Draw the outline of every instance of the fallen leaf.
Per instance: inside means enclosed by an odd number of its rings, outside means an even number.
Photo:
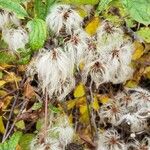
[[[0,80],[0,87],[4,86],[6,83],[6,81],[2,80]]]
[[[2,106],[2,110],[6,110],[9,105],[11,102],[13,98],[13,96],[9,96],[5,97],[2,101],[3,105]]]
[[[15,125],[16,127],[23,130],[24,128],[25,130],[25,124],[23,120],[21,120],[15,123]]]
[[[135,51],[134,52],[132,58],[132,60],[136,60],[140,58],[143,54],[144,52],[144,48],[142,44],[138,42],[134,42]]]
[[[5,130],[4,123],[3,122],[3,118],[4,117],[0,116],[0,133],[4,134]]]
[[[100,107],[98,101],[98,99],[95,95],[94,98],[92,105],[92,108],[97,111],[98,111]]]
[[[73,117],[71,113],[68,117],[69,123],[72,124],[73,122]]]
[[[80,107],[80,113],[81,115],[85,113],[86,111],[87,113],[87,106],[83,106],[85,105],[81,106]]]
[[[79,122],[83,123],[84,124],[89,124],[89,116],[87,112],[83,113],[85,114],[80,115]]]
[[[80,113],[80,114],[79,122],[83,122],[81,123],[88,124],[89,122],[89,117],[87,105],[81,105],[79,109]]]
[[[76,98],[75,100],[71,100],[67,101],[67,109],[69,110],[73,108],[74,108],[74,107],[76,104]]]
[[[3,64],[0,65],[0,70],[9,69],[10,68],[15,67],[15,65]]]
[[[101,103],[104,104],[108,103],[109,99],[110,98],[106,95],[97,95],[98,98]]]
[[[137,82],[133,80],[128,80],[130,81],[126,81],[128,82],[124,85],[129,88],[134,88],[138,86],[138,83]]]
[[[0,97],[4,96],[8,93],[6,91],[2,90],[0,90]]]
[[[11,82],[9,83],[14,82],[18,82],[22,80],[23,79],[19,76],[18,76],[13,72],[9,72],[9,74],[5,75],[4,80],[7,82]]]
[[[3,77],[3,74],[1,70],[0,72],[0,79],[4,78]]]
[[[87,25],[85,28],[85,30],[88,34],[92,36],[93,35],[95,34],[98,27],[100,23],[100,21],[99,17],[94,17]]]
[[[83,83],[79,83],[79,86],[78,84],[74,91],[74,97],[77,98],[81,97],[85,95],[85,91],[84,84]]]
[[[147,78],[150,79],[150,66],[149,66],[145,68],[144,73]]]
[[[33,88],[28,81],[27,81],[24,86],[24,96],[28,98],[29,99],[34,98],[32,97],[36,96],[36,94]]]
[[[85,65],[84,62],[81,62],[79,65],[80,70],[82,71],[83,70]]]

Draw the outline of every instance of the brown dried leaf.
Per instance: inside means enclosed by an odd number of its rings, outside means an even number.
[[[36,94],[33,87],[32,87],[28,81],[27,81],[24,86],[24,96],[28,98],[29,99],[34,98],[32,97],[36,96]]]

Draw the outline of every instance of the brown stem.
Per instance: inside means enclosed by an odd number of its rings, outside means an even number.
[[[47,132],[48,122],[47,118],[48,120],[48,97],[47,90],[45,90],[45,123],[44,136],[46,138],[47,136]],[[45,140],[46,140],[46,139],[45,139]]]
[[[91,90],[91,85],[87,90],[86,96],[87,94],[86,99],[87,106],[89,118],[91,130],[91,132],[93,143],[96,139],[97,141],[97,127],[96,126],[94,117],[92,109],[91,110],[90,105],[91,103],[89,102],[93,101],[92,91]]]
[[[2,143],[6,141],[4,140],[8,140],[7,139],[11,133],[14,127],[16,122],[17,122],[17,118],[20,116],[24,109],[27,103],[27,101],[25,101],[21,108],[19,113],[11,126],[11,127],[8,132],[6,132],[5,132],[5,136],[3,136]],[[5,127],[8,129],[6,131],[8,130],[9,125],[8,123],[8,127]],[[9,123],[10,123],[10,121],[8,119]]]

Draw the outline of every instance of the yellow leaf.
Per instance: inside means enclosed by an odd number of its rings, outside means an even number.
[[[92,36],[93,35],[95,34],[98,27],[100,23],[100,21],[99,17],[94,17],[87,25],[85,28],[85,30],[88,34]]]
[[[97,95],[98,98],[102,104],[104,104],[108,103],[109,99],[110,98],[106,95]]]
[[[4,134],[5,130],[4,124],[3,123],[3,119],[1,115],[0,117],[0,133]]]
[[[15,76],[17,75],[13,72],[8,72],[6,76],[5,74],[5,78],[4,78],[6,82],[13,83],[14,82],[18,90],[18,82],[22,80],[23,79],[19,76]]]
[[[79,111],[80,109],[80,117],[79,121],[86,124],[89,123],[89,118],[87,106],[83,105],[82,107],[81,105]]]
[[[83,105],[81,105],[80,108],[80,114],[85,114],[83,113],[87,112],[87,106]]]
[[[5,76],[5,81],[8,82],[18,82],[22,80],[23,79],[19,76],[15,76],[17,75],[13,72],[11,72]]]
[[[85,65],[84,62],[81,62],[79,65],[80,70],[82,71]]]
[[[83,16],[83,18],[87,16],[89,14],[86,12],[87,11],[79,7],[75,9],[82,18]]]
[[[71,113],[68,117],[69,123],[72,124],[73,122],[73,117]]]
[[[143,54],[144,52],[144,48],[142,44],[138,42],[134,42],[134,45],[135,49],[134,53],[132,57],[132,60],[136,60],[140,58]]]
[[[81,97],[85,95],[85,89],[83,84],[81,83],[79,83],[79,86],[78,84],[74,91],[74,97],[77,98]]]
[[[8,93],[6,91],[2,90],[0,90],[0,97],[4,96]]]
[[[92,108],[97,111],[98,111],[100,107],[98,101],[97,97],[95,96],[94,95],[94,100],[92,104]]]
[[[72,109],[75,105],[76,104],[76,100],[69,100],[67,103],[67,108],[68,110]]]
[[[2,80],[0,80],[0,87],[1,87],[6,84],[6,81]]]
[[[85,124],[89,124],[89,117],[88,113],[84,113],[84,114],[80,116],[79,121],[80,122]]]
[[[15,65],[3,64],[0,65],[1,66],[0,69],[2,70],[10,68],[15,67]]]
[[[146,72],[146,76],[149,80],[150,78],[150,72],[148,72],[147,74]]]
[[[150,78],[150,66],[149,66],[145,68],[144,73],[149,80]]]
[[[2,110],[6,110],[9,105],[10,104],[12,99],[13,99],[13,96],[8,96],[3,99],[3,103]]]
[[[144,73],[146,73],[150,72],[150,66],[149,66],[145,68]]]
[[[134,88],[138,86],[138,83],[137,82],[133,80],[128,80],[130,81],[126,81],[128,82],[124,85],[129,88]]]

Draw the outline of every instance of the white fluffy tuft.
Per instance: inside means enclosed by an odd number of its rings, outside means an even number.
[[[17,50],[21,48],[25,48],[25,46],[28,42],[28,35],[26,31],[27,30],[21,29],[23,28],[20,28],[16,29],[7,29],[3,30],[2,35],[2,36],[4,40],[8,45],[10,50],[14,52],[18,51]]]

